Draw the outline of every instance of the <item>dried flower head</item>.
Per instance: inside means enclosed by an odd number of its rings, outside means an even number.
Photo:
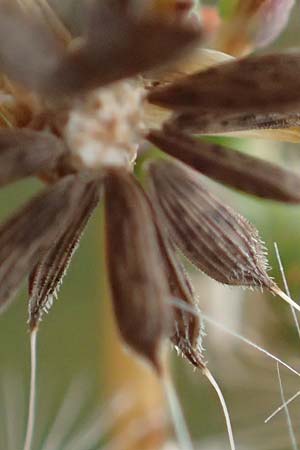
[[[178,298],[190,305],[195,305],[193,290],[176,254],[178,247],[201,270],[222,283],[245,286],[262,286],[273,291],[277,289],[267,274],[265,253],[256,228],[209,192],[201,173],[233,187],[264,198],[288,202],[299,202],[300,177],[272,164],[198,141],[192,134],[268,128],[288,128],[298,120],[299,92],[298,53],[263,56],[236,61],[214,52],[196,52],[197,60],[181,67],[192,45],[200,45],[204,35],[190,13],[193,3],[189,1],[141,2],[114,0],[93,1],[87,9],[83,35],[72,37],[45,2],[14,2],[2,0],[0,4],[0,68],[2,72],[0,104],[2,127],[0,134],[0,184],[4,185],[22,177],[36,175],[48,186],[0,227],[0,304],[3,309],[9,304],[24,278],[29,275],[30,282],[29,323],[32,330],[36,328],[43,314],[51,305],[88,221],[104,191],[105,205],[107,262],[115,313],[121,334],[126,343],[160,370],[160,353],[163,340],[168,336],[194,365],[203,366],[199,338],[201,326],[196,316],[171,304],[171,298]],[[158,160],[148,165],[146,189],[142,187],[134,176],[134,165],[145,140],[156,145],[172,158],[168,161]],[[201,72],[194,72],[221,58],[229,61]]]

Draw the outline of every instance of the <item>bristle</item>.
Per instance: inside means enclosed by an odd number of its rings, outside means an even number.
[[[292,396],[288,399],[282,404],[265,419],[264,422],[265,423],[269,422],[272,418],[276,416],[280,411],[284,410],[285,406],[289,404],[294,401],[294,400],[300,396],[300,391],[298,391]]]
[[[220,401],[220,402],[225,419],[227,431],[231,450],[235,450],[235,443],[232,429],[230,417],[228,409],[225,400],[224,396],[218,384],[212,374],[208,369],[206,366],[202,371],[203,375],[207,378],[215,390],[217,394]]]
[[[276,256],[278,263],[284,286],[287,296],[291,298],[290,290],[289,289],[285,274],[280,255],[277,243],[274,243],[275,250]],[[291,309],[294,321],[295,326],[297,330],[298,336],[300,339],[300,327],[298,318],[295,311],[293,307],[291,307]]]
[[[275,293],[273,294],[277,295],[287,303],[293,308],[300,312],[300,305],[299,305],[293,300],[284,292],[277,286],[275,284],[271,286],[270,287],[270,292]]]
[[[296,437],[291,418],[289,410],[287,405],[285,401],[285,396],[281,377],[280,370],[278,362],[276,365],[280,391],[281,399],[284,405],[285,415],[286,415],[287,425],[291,442],[292,448],[294,450],[298,450],[299,448],[296,439]]]

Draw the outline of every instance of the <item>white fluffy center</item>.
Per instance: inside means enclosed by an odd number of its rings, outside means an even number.
[[[135,162],[138,144],[142,134],[143,126],[143,90],[128,82],[122,81],[108,87],[97,89],[76,102],[69,115],[67,123],[64,129],[64,135],[71,151],[72,164],[79,170],[99,170],[105,167],[114,166],[130,166]]]

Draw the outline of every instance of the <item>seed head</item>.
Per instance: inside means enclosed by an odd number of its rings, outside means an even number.
[[[104,191],[108,275],[116,318],[121,335],[126,344],[147,360],[157,371],[161,371],[161,350],[168,337],[196,367],[203,367],[200,342],[201,334],[200,318],[171,304],[174,297],[193,309],[196,305],[195,296],[177,254],[178,248],[200,269],[216,280],[229,285],[262,286],[277,293],[275,285],[266,274],[267,262],[264,247],[254,226],[216,197],[206,186],[203,174],[230,186],[264,198],[293,203],[299,202],[300,178],[272,164],[214,146],[200,143],[193,135],[199,133],[271,129],[283,127],[287,131],[299,121],[300,88],[299,75],[300,57],[298,53],[266,55],[237,60],[218,52],[199,50],[205,34],[191,18],[191,0],[175,0],[143,2],[115,0],[92,1],[86,8],[80,36],[72,36],[45,2],[30,4],[4,0],[0,4],[0,115],[0,186],[28,176],[36,176],[46,184],[46,189],[26,204],[0,227],[0,307],[7,307],[27,275],[30,281],[29,323],[32,330],[36,329],[44,311],[50,307],[89,219]],[[168,155],[180,161],[155,161],[149,165],[149,193],[134,174],[134,163],[145,148],[145,141],[155,144]],[[149,120],[151,107],[157,112]],[[252,173],[246,170],[251,163]]]

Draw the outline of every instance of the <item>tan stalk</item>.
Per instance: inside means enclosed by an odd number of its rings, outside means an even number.
[[[112,434],[112,438],[124,433],[129,426],[134,422],[138,423],[140,419],[156,411],[161,411],[164,407],[165,402],[164,395],[160,379],[150,367],[130,352],[125,349],[115,325],[107,280],[102,269],[105,265],[103,259],[103,246],[101,242],[100,246],[102,254],[102,265],[98,273],[102,273],[101,280],[101,288],[102,292],[101,299],[100,326],[101,334],[103,342],[101,350],[100,361],[101,370],[104,374],[104,382],[105,396],[109,398],[117,392],[121,390],[127,389],[132,392],[134,397],[133,406],[126,416],[116,426]],[[123,450],[159,450],[163,445],[166,440],[169,433],[167,429],[164,420],[160,428],[149,429],[149,433],[143,438],[142,448],[140,441],[136,445],[131,443],[130,447],[124,446]],[[101,231],[97,230],[98,240],[101,233],[100,240],[103,241],[103,224],[102,222]]]

